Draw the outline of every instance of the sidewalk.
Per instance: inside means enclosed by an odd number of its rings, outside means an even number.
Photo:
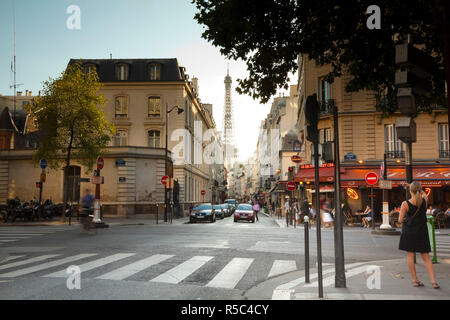
[[[335,288],[334,264],[323,264],[323,300],[450,300],[450,259],[439,259],[437,264],[433,264],[436,280],[441,288],[434,290],[421,257],[418,255],[416,270],[418,278],[424,283],[424,287],[413,287],[411,278],[405,258],[392,260],[359,262],[346,265],[346,288]],[[260,299],[287,300],[322,300],[318,298],[317,268],[310,268],[310,283],[305,283],[305,275],[304,270],[290,273],[269,280],[253,288],[246,293],[248,299]]]

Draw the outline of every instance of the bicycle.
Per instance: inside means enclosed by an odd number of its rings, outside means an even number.
[[[96,228],[94,223],[93,222],[93,216],[94,218],[93,212],[93,208],[82,208],[82,211],[80,215],[80,219],[81,231],[95,234],[96,232]],[[91,232],[91,229],[93,229],[93,232]]]

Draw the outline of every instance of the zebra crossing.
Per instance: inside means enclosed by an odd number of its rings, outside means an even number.
[[[16,279],[21,277],[32,276],[47,278],[68,278],[67,267],[74,265],[80,268],[82,279],[92,279],[116,281],[142,281],[155,283],[180,284],[184,282],[212,288],[235,289],[248,273],[254,278],[252,267],[259,268],[256,264],[266,263],[255,258],[237,257],[205,256],[179,257],[169,254],[155,254],[145,257],[140,256],[136,253],[116,253],[106,256],[96,253],[81,253],[68,256],[61,254],[48,254],[30,257],[23,255],[9,257],[0,264],[0,279]],[[297,262],[293,260],[273,260],[270,268],[266,273],[261,275],[264,280],[293,271],[297,271]]]
[[[450,258],[450,236],[436,236],[436,246],[437,258],[443,258],[447,259]]]
[[[61,231],[70,230],[73,228],[63,227],[41,227],[35,226],[31,227],[10,226],[6,227],[0,227],[0,246],[10,244],[17,241],[23,240],[55,233]]]

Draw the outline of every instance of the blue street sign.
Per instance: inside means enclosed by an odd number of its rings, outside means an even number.
[[[43,170],[44,169],[47,167],[47,163],[46,159],[41,159],[40,162],[40,166]]]
[[[356,155],[354,153],[350,152],[344,155],[344,161],[356,161],[357,159]]]
[[[297,152],[301,152],[302,142],[298,140],[297,139],[294,143],[294,150],[292,151]]]
[[[115,161],[116,168],[117,167],[122,166],[126,166],[126,161],[122,159],[119,159]]]

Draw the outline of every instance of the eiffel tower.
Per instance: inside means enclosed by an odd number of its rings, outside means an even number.
[[[234,124],[232,103],[231,96],[231,90],[232,80],[229,74],[229,68],[227,68],[227,75],[224,80],[225,88],[225,105],[224,110],[223,133],[223,141],[224,149],[225,153],[224,158],[226,162],[226,165],[229,169],[237,159],[238,155],[237,153],[238,151],[235,146],[234,135]]]

